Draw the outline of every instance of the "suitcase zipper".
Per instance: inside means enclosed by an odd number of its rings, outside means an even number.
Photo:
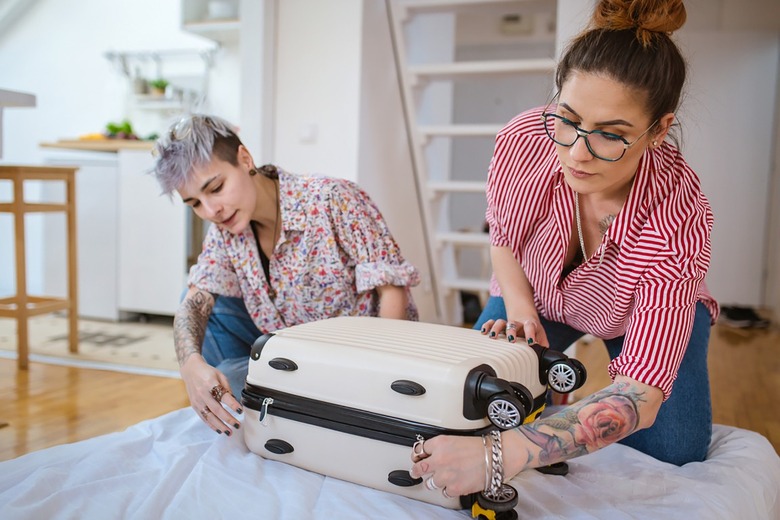
[[[418,435],[429,438],[439,435],[475,436],[484,434],[495,428],[489,424],[481,428],[470,430],[458,430],[444,428],[367,411],[346,407],[253,385],[247,384],[242,393],[242,402],[245,407],[259,411],[259,422],[265,425],[265,420],[270,415],[372,439],[412,447]]]
[[[263,401],[261,407],[259,417],[259,422],[265,426],[265,421],[264,421],[268,411],[268,407],[274,402],[274,398],[266,397]]]

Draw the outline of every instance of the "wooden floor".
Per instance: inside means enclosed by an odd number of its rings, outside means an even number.
[[[35,450],[122,430],[136,423],[187,406],[188,402],[182,380],[31,363],[29,371],[17,371],[15,361],[0,358],[0,422],[8,422],[7,426],[0,428],[0,460],[6,460]],[[757,431],[768,438],[780,454],[780,419],[776,413],[780,408],[780,333],[776,331],[746,331],[730,329],[717,325],[713,331],[710,347],[710,364],[714,422]],[[595,387],[608,381],[605,370],[606,353],[600,342],[578,348],[577,356],[589,370],[588,384]]]

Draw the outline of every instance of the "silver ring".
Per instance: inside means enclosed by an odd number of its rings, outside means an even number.
[[[425,451],[424,446],[425,439],[422,438],[422,436],[418,436],[418,440],[413,444],[413,458],[418,459],[422,459],[426,458],[431,455]]]
[[[506,329],[516,329],[517,327],[518,326],[514,323],[509,323],[506,325]]]
[[[205,419],[210,412],[211,411],[207,408],[204,408],[204,409],[200,411],[200,415]]]
[[[434,490],[438,490],[439,488],[435,483],[433,479],[433,477],[427,479],[425,483],[427,489],[428,489],[432,491]]]
[[[442,494],[445,498],[450,499],[454,498],[448,494],[446,490],[446,488],[445,486],[442,490]]]

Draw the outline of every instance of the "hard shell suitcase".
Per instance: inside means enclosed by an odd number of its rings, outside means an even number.
[[[369,317],[340,317],[294,326],[260,337],[253,346],[242,400],[245,410],[244,436],[248,449],[266,458],[277,460],[329,476],[451,508],[471,508],[474,497],[447,498],[426,488],[421,479],[410,478],[411,448],[420,435],[426,439],[438,435],[481,435],[495,429],[509,429],[535,419],[544,407],[548,384],[559,392],[568,392],[581,386],[586,376],[582,363],[549,349],[488,339],[478,331],[451,326]]]

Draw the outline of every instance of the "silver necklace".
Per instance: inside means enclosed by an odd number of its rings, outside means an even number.
[[[582,230],[580,213],[579,202],[579,194],[575,192],[575,214],[578,234],[579,242],[581,249],[583,257],[583,261],[586,262],[588,257],[585,246]],[[604,246],[599,257],[599,261],[595,269],[599,268],[603,260],[604,253],[606,248]]]

